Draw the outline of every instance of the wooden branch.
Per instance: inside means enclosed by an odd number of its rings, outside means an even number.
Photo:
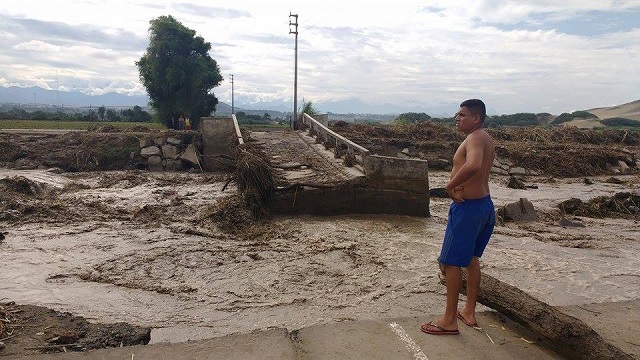
[[[234,180],[235,180],[235,177],[233,177],[229,179],[224,185],[221,190],[221,192],[224,192],[230,183]]]
[[[604,339],[588,325],[581,320],[568,315],[545,303],[538,300],[521,290],[486,274],[482,274],[478,302],[503,314],[549,340],[556,350],[569,358],[584,359],[634,359],[632,357]],[[466,295],[466,271],[463,271],[463,284],[461,293]]]

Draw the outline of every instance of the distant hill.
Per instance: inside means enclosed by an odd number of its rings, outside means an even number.
[[[640,100],[636,100],[625,104],[608,107],[593,108],[588,110],[574,112],[573,114],[585,112],[593,115],[596,117],[584,116],[575,117],[571,120],[562,123],[563,126],[574,126],[580,128],[592,128],[606,126],[617,126],[640,127]],[[568,114],[560,114],[557,118],[567,115]]]
[[[585,110],[595,115],[602,120],[610,118],[625,118],[640,121],[640,99],[635,101],[620,105],[608,107],[594,108],[595,109]]]

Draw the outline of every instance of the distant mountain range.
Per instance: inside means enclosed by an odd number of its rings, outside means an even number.
[[[101,95],[92,96],[79,92],[69,92],[49,90],[38,87],[0,87],[0,103],[10,103],[41,106],[87,107],[100,107],[98,106],[128,108],[137,105],[144,108],[148,106],[149,97],[145,96],[130,96],[113,92]],[[349,100],[331,101],[319,101],[313,103],[314,108],[322,113],[331,113],[330,118],[345,119],[357,119],[363,117],[360,115],[378,115],[382,118],[394,117],[399,114],[409,112],[426,113],[433,117],[450,117],[457,111],[459,104],[455,103],[443,103],[428,107],[415,105],[402,107],[388,103],[382,104],[369,104],[354,98]],[[271,102],[247,103],[238,102],[235,106],[236,112],[243,111],[249,114],[255,114],[262,115],[267,112],[273,117],[288,118],[292,111],[290,102],[282,101],[273,101]],[[640,121],[640,99],[629,103],[616,106],[586,110],[593,113],[601,119],[615,117],[624,117]],[[231,106],[222,102],[217,105],[215,115],[226,115],[231,114]],[[494,109],[488,109],[488,114],[498,114]],[[302,106],[303,101],[299,101],[298,106]]]
[[[81,92],[69,92],[43,89],[39,87],[17,87],[0,87],[0,103],[30,104],[40,106],[91,107],[131,107],[137,105],[146,108],[150,99],[146,96],[130,96],[113,92],[101,95],[88,95]],[[338,114],[398,114],[406,112],[424,112],[432,116],[449,116],[457,110],[458,104],[453,103],[447,104],[440,104],[426,109],[422,106],[402,107],[388,103],[382,104],[369,104],[354,98],[346,100],[334,101],[319,101],[312,104],[317,111]],[[238,102],[235,106],[236,111],[257,111],[287,114],[292,112],[291,101],[273,101],[272,102],[244,103]],[[231,114],[231,107],[227,104],[219,103],[216,113],[223,114]],[[302,99],[297,106],[302,107]]]
[[[0,87],[0,102],[7,103],[42,105],[72,107],[85,107],[92,106],[97,107],[101,106],[110,107],[132,107],[136,105],[146,108],[148,101],[148,97],[144,96],[129,96],[113,92],[101,95],[92,96],[79,92],[69,92],[43,89],[39,87],[17,87]]]

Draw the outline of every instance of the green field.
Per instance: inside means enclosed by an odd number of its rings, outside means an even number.
[[[105,126],[112,126],[127,129],[136,126],[143,126],[152,129],[167,129],[163,124],[152,122],[104,122],[72,121],[31,120],[0,120],[0,129],[42,129],[83,130],[93,130]]]

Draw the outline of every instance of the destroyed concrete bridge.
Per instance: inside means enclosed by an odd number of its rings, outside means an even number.
[[[274,213],[289,214],[299,213],[321,215],[351,213],[375,213],[429,216],[429,192],[428,165],[426,160],[379,156],[328,128],[326,115],[313,117],[303,113],[300,129],[273,129],[241,133],[235,115],[230,118],[202,118],[203,166],[206,171],[216,171],[229,167],[229,160],[236,147],[258,149],[267,159],[279,178],[288,185],[278,187],[269,205]]]

